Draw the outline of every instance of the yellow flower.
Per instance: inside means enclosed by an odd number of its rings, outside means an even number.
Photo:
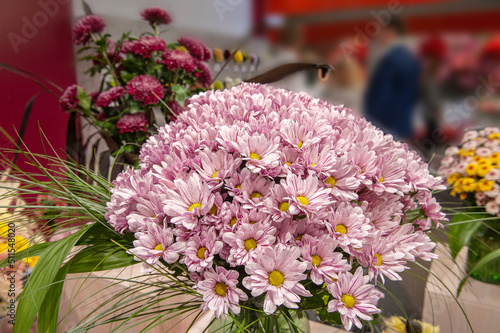
[[[222,50],[218,48],[214,48],[213,52],[214,54],[214,58],[216,62],[223,62],[224,59]]]
[[[176,50],[182,51],[186,53],[190,53],[189,52],[186,47],[182,46],[179,46],[175,48],[178,49]]]
[[[462,177],[461,174],[457,173],[452,173],[454,174],[449,175],[447,179],[448,184],[454,184],[456,181]]]
[[[484,177],[492,168],[492,167],[493,166],[484,164],[479,166],[477,170],[477,175],[480,177]]]
[[[477,190],[481,192],[488,191],[489,191],[493,188],[494,184],[494,181],[482,179],[475,185],[477,186]]]
[[[214,87],[215,89],[220,90],[224,90],[224,86],[221,81],[217,80],[216,82],[215,80]]]
[[[464,181],[463,190],[466,192],[473,192],[476,190],[477,184],[475,179],[467,177],[462,178]]]
[[[500,153],[494,153],[489,157],[490,161],[494,164],[498,164],[496,165],[500,164]]]
[[[466,170],[467,175],[471,176],[475,176],[477,173],[478,165],[474,163],[470,163],[466,168],[465,172]]]
[[[236,63],[239,63],[243,61],[243,56],[242,52],[238,50],[234,55],[233,58]]]
[[[23,262],[27,264],[28,267],[34,267],[38,260],[39,260],[39,256],[35,256],[37,257],[33,257],[25,258],[24,257]]]
[[[493,133],[489,135],[488,138],[489,139],[491,140],[498,139],[500,140],[500,133]]]
[[[387,319],[383,319],[387,327],[387,329],[389,329],[388,333],[391,332],[407,333],[406,328],[406,324],[402,317],[394,316],[391,317]]]
[[[420,325],[421,323],[422,333],[440,333],[440,329],[439,326],[433,326],[432,324],[424,322],[419,321]]]
[[[465,151],[467,150],[460,149],[458,153],[458,155],[463,156],[474,156],[474,151],[470,150]]]

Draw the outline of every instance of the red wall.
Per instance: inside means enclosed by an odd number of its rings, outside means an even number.
[[[75,82],[74,59],[71,37],[71,25],[72,13],[71,0],[1,0],[0,5],[0,62],[16,66],[48,79],[63,88]],[[52,146],[58,151],[65,148],[66,132],[68,116],[60,109],[57,96],[42,92],[45,90],[30,80],[0,68],[0,125],[15,137],[15,129],[20,130],[25,105],[33,95],[40,93],[34,103],[31,115],[24,137],[25,142],[31,151],[43,154],[43,148],[40,137],[39,126],[44,132]],[[0,147],[12,146],[5,137],[0,136]],[[30,168],[21,158],[16,163],[28,172]]]

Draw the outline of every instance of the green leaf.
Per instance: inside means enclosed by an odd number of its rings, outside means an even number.
[[[16,313],[18,319],[15,323],[13,333],[28,333],[30,330],[40,308],[43,303],[52,283],[55,279],[63,262],[67,257],[71,250],[82,235],[84,235],[88,228],[86,225],[83,229],[57,242],[52,243],[41,255],[19,298],[19,302]],[[50,314],[54,317],[54,312]]]
[[[80,103],[78,103],[80,107],[85,110],[90,110],[92,100],[91,99],[86,93],[84,89],[82,87],[78,86],[77,87],[78,92],[77,97]]]
[[[181,106],[185,106],[184,105],[185,100],[189,98],[189,91],[184,87],[180,85],[174,84],[175,85],[171,85],[171,89],[174,93],[175,91],[175,99]]]
[[[452,255],[454,259],[463,247],[468,245],[471,239],[480,227],[482,224],[481,220],[489,215],[483,214],[479,214],[475,213],[471,214],[465,213],[456,214],[453,218],[450,224],[449,229],[449,244]]]
[[[134,256],[128,254],[122,249],[109,241],[105,244],[100,244],[88,247],[78,252],[65,266],[69,266],[69,273],[85,273],[95,271],[99,271],[125,267],[135,264]]]
[[[30,247],[22,251],[18,252],[15,253],[15,258],[12,260],[11,258],[12,263],[16,262],[22,259],[30,257],[39,256],[50,246],[55,242],[47,242],[45,243],[37,244]],[[9,258],[6,258],[0,261],[0,269],[9,265]]]
[[[463,287],[472,273],[488,263],[498,258],[500,258],[500,249],[496,249],[483,257],[482,259],[478,261],[476,265],[470,269],[468,273],[461,281],[458,287],[457,292],[457,297],[459,296],[461,291],[462,291]]]
[[[57,333],[58,316],[53,314],[59,313],[59,307],[61,299],[61,295],[63,290],[64,282],[66,275],[67,275],[69,266],[65,265],[58,272],[54,279],[53,283],[49,288],[46,296],[39,311],[37,323],[37,332]]]

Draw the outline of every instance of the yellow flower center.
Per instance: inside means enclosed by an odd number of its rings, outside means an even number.
[[[233,217],[230,222],[230,226],[233,227],[237,222],[237,218],[235,217]]]
[[[384,177],[382,175],[380,178],[380,182],[383,182],[384,181]]]
[[[299,149],[303,146],[303,142],[301,141],[300,140],[297,146]]]
[[[336,183],[336,179],[330,176],[331,177],[329,177],[325,180],[325,184],[328,184],[330,188],[334,187]]]
[[[260,156],[258,154],[254,153],[250,153],[249,157],[250,157],[251,159],[260,160]]]
[[[301,241],[303,237],[303,234],[300,234],[296,236],[296,240],[299,241]]]
[[[259,192],[254,192],[250,195],[250,199],[258,198],[259,200],[259,202],[262,196]]]
[[[224,297],[227,293],[227,285],[223,282],[219,282],[215,285],[215,289],[214,287],[216,294],[217,294]]]
[[[249,221],[249,224],[254,224],[258,222],[255,221]]]
[[[197,252],[197,255],[199,259],[204,259],[206,258],[205,254],[206,256],[206,249],[207,251],[206,247],[200,247]]]
[[[286,162],[286,165],[289,166],[291,165],[291,162]]]
[[[218,210],[216,205],[214,204],[210,210],[209,213],[211,215],[216,215]]]
[[[241,185],[239,184],[240,185],[236,185],[236,188],[241,190]]]
[[[284,212],[288,211],[289,207],[289,203],[285,201],[284,201],[280,203],[278,207],[279,209],[279,210]]]
[[[188,209],[189,211],[193,211],[194,208],[200,208],[202,207],[201,204],[196,202],[197,203],[193,203]]]
[[[246,250],[249,251],[256,248],[257,244],[255,240],[252,238],[245,240],[244,245]]]
[[[382,259],[380,255],[381,254],[375,253],[375,255],[374,255],[377,259],[377,266],[380,266],[382,263]]]
[[[269,275],[269,282],[274,286],[278,287],[282,285],[284,281],[284,277],[282,273],[276,270],[273,270]]]
[[[343,225],[340,224],[335,227],[335,231],[339,233],[346,234],[347,232],[347,228]]]
[[[305,205],[309,205],[309,201],[308,203],[307,197],[306,199],[304,196],[297,196],[297,200],[298,200],[300,204]]]
[[[320,256],[316,255],[313,255],[311,256],[312,260],[312,265],[316,267],[320,266],[321,262],[322,262],[322,258]]]
[[[341,299],[343,303],[344,303],[347,308],[352,308],[355,304],[356,303],[354,297],[350,296],[352,295],[344,294]]]
[[[216,171],[212,174],[212,178],[216,178],[218,174],[218,170]]]
[[[154,250],[158,251],[162,251],[163,253],[164,249],[161,243],[159,244],[156,246],[155,246]]]

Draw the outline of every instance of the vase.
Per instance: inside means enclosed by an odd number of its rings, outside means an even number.
[[[287,311],[276,313],[271,315],[267,315],[253,311],[243,310],[234,320],[229,317],[226,320],[223,316],[221,319],[214,319],[207,330],[210,333],[231,333],[241,331],[241,325],[246,328],[245,332],[258,333],[272,333],[276,332],[283,333],[310,333],[310,328],[309,321],[306,314],[304,313],[289,309]]]
[[[490,253],[500,248],[500,242],[498,238],[498,230],[495,228],[489,228],[475,235],[471,240],[468,251],[467,270],[471,270],[480,260]],[[471,277],[482,282],[500,285],[500,260],[496,259],[497,260],[492,260],[479,268],[471,272]]]

